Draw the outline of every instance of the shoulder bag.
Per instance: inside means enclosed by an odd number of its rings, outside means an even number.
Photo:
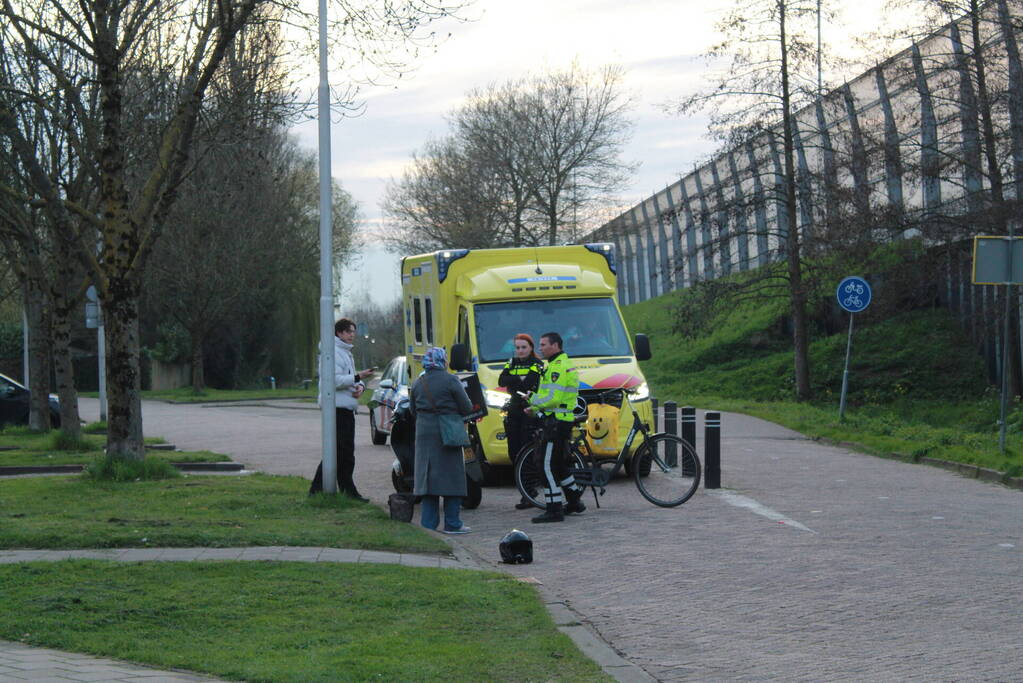
[[[471,444],[463,421],[460,415],[439,413],[429,390],[427,377],[424,375],[421,381],[428,402],[435,412],[440,428],[442,444],[449,447],[465,447]]]

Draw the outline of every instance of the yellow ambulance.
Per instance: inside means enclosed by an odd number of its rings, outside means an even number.
[[[538,345],[541,334],[558,331],[564,341],[564,349],[579,372],[582,399],[613,388],[635,389],[629,399],[645,422],[652,422],[648,385],[636,361],[650,358],[649,340],[641,333],[630,339],[618,305],[615,249],[610,243],[548,247],[488,249],[450,249],[403,258],[402,267],[405,348],[412,379],[422,371],[422,356],[431,345],[445,348],[452,370],[477,372],[490,411],[478,425],[480,439],[478,456],[487,480],[495,477],[494,467],[511,466],[500,410],[510,396],[496,384],[503,366],[513,355],[513,335],[524,332],[530,334]],[[621,411],[618,439],[623,442],[633,422],[628,408]]]

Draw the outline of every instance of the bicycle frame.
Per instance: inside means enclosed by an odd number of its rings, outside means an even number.
[[[650,436],[650,429],[640,418],[637,411],[630,403],[629,407],[633,417],[632,426],[620,451],[614,459],[600,459],[593,455],[586,440],[585,428],[571,441],[571,445],[584,455],[584,463],[588,462],[588,466],[581,468],[569,468],[577,484],[593,488],[597,507],[600,507],[596,489],[600,488],[600,496],[605,493],[607,484],[617,475],[624,466],[629,457],[633,442],[638,434],[642,433],[645,439]],[[610,470],[605,469],[606,464],[614,462]]]

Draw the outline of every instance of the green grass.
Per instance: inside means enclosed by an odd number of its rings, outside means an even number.
[[[255,474],[243,477],[191,476],[173,480],[114,483],[92,481],[82,476],[0,479],[0,548],[212,547],[267,546],[322,546],[416,552],[445,552],[449,546],[410,524],[392,521],[380,507],[355,502],[342,496],[307,496],[308,482],[301,478]]]
[[[1010,418],[1006,454],[998,452],[998,393],[985,385],[982,361],[966,334],[947,311],[933,309],[912,311],[880,320],[856,317],[845,422],[837,420],[846,338],[845,330],[827,337],[816,326],[809,349],[814,400],[804,404],[793,400],[794,377],[791,341],[781,322],[787,307],[782,300],[759,305],[740,305],[718,315],[711,330],[694,339],[683,339],[672,331],[672,313],[682,293],[673,293],[623,309],[631,330],[650,333],[654,358],[641,364],[657,398],[700,407],[745,413],[767,419],[814,437],[856,444],[866,452],[917,459],[923,456],[987,467],[1017,477],[1023,470],[1023,410],[1017,404]]]
[[[0,614],[0,638],[140,662],[158,667],[191,669],[230,679],[257,681],[420,681],[589,681],[610,680],[555,627],[532,587],[502,574],[380,565],[250,562],[113,564],[92,560],[0,566],[4,610]]]
[[[106,437],[84,431],[78,440],[69,439],[60,429],[47,432],[36,432],[22,426],[8,426],[0,431],[0,466],[41,466],[79,464],[87,465],[103,455]],[[175,451],[149,450],[146,457],[157,458],[170,462],[230,462],[229,456],[205,450],[197,451]],[[157,445],[167,442],[161,437],[147,437],[144,442],[148,445]]]
[[[225,401],[234,401],[268,399],[292,399],[315,398],[317,390],[313,387],[307,389],[297,388],[279,388],[275,390],[268,388],[241,390],[226,390],[207,388],[197,394],[189,387],[170,390],[142,391],[140,396],[144,399],[161,400],[173,402],[190,403]],[[98,392],[81,392],[82,396],[97,398]]]
[[[180,478],[181,474],[173,465],[161,458],[148,457],[138,460],[106,456],[95,459],[83,469],[83,476],[95,481],[124,482],[162,480]]]

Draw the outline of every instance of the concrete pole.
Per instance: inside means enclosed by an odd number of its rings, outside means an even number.
[[[337,484],[335,420],[333,276],[332,249],[332,189],[330,135],[330,97],[327,58],[327,0],[319,0],[319,66],[318,109],[320,220],[320,273],[321,285],[320,308],[320,393],[322,448],[322,473],[323,491],[327,493],[337,493]]]

